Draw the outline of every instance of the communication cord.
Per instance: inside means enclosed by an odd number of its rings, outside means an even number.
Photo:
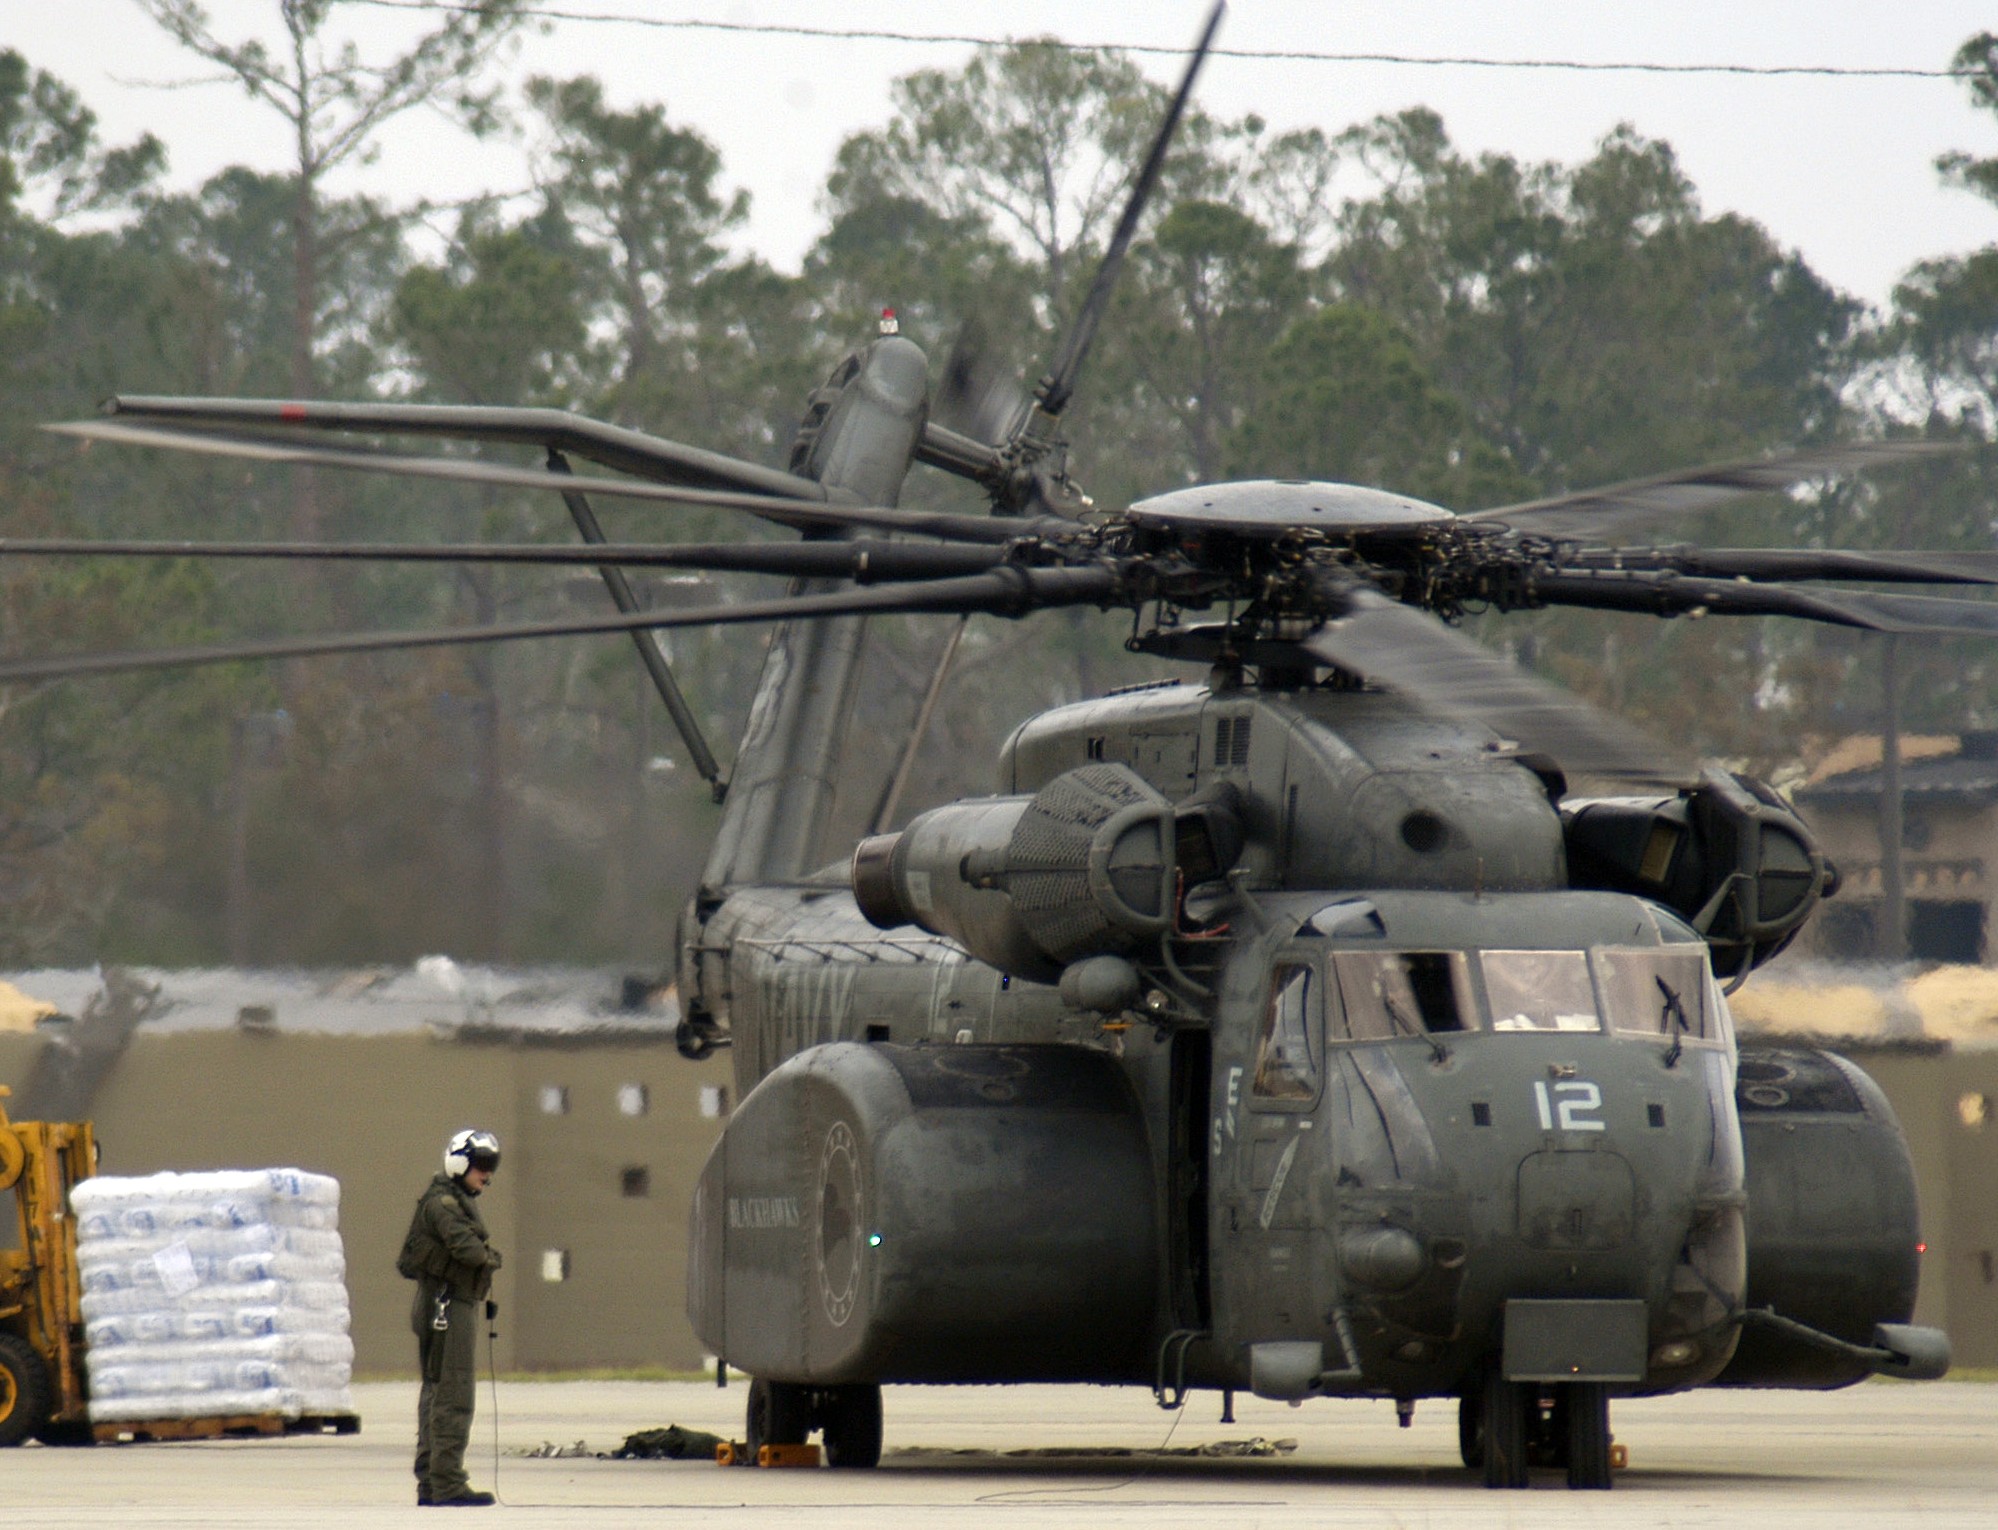
[[[1003,1490],[979,1496],[973,1503],[1002,1503],[1010,1500],[1064,1493],[1080,1494],[1113,1492],[1133,1486],[1147,1478],[1163,1460],[1185,1411],[1184,1405],[1174,1411],[1172,1420],[1158,1446],[1154,1448],[1151,1459],[1147,1460],[1134,1472],[1118,1482],[1078,1487],[1064,1486],[1046,1488]]]
[[[496,1504],[505,1502],[500,1493],[499,1469],[500,1461],[500,1436],[495,1351],[497,1334],[496,1320],[488,1319],[487,1324],[489,1386],[491,1398],[493,1445],[492,1490]]]

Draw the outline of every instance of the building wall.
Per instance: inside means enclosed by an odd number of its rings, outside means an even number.
[[[1850,1054],[1883,1086],[1907,1134],[1916,1168],[1927,1252],[1922,1257],[1922,1286],[1916,1321],[1943,1327],[1951,1334],[1956,1364],[1983,1367],[1998,1366],[1998,1199],[1991,1191],[1998,1182],[1998,1053],[1983,1051],[1918,1054],[1854,1051]]]
[[[481,1208],[506,1262],[494,1288],[502,1310],[494,1358],[500,1369],[624,1366],[697,1368],[703,1356],[683,1313],[687,1217],[692,1185],[721,1122],[701,1116],[700,1089],[726,1081],[721,1064],[688,1065],[665,1039],[552,1047],[464,1043],[412,1034],[369,1038],[207,1032],[137,1038],[100,1091],[93,1111],[104,1174],[293,1165],[338,1177],[358,1371],[407,1374],[415,1366],[408,1312],[413,1288],[393,1268],[414,1202],[440,1164],[443,1143],[461,1125],[484,1125],[500,1135],[504,1162]],[[19,1089],[32,1069],[39,1038],[0,1035],[0,1081]],[[543,1085],[568,1088],[569,1112],[547,1116],[538,1108]],[[567,1279],[551,1283],[541,1277],[543,1250],[567,1251]],[[625,1197],[619,1176],[626,1167],[648,1170],[649,1195]],[[645,1088],[646,1110],[635,1116],[620,1112],[617,1093],[625,1085]]]
[[[1911,799],[1904,809],[1904,839],[1919,842],[1904,847],[1902,858],[1904,895],[1910,904],[1977,903],[1984,911],[1985,947],[1981,953],[1953,954],[1949,959],[1977,961],[1998,955],[1998,928],[1990,918],[1990,905],[1998,887],[1998,812],[1966,801]],[[1847,961],[1871,953],[1864,945],[1856,950],[1852,916],[1857,914],[1870,932],[1882,899],[1881,861],[1875,805],[1820,805],[1804,810],[1808,824],[1844,877],[1840,894],[1824,906],[1799,941],[1800,953]]]
[[[702,1114],[700,1091],[726,1088],[725,1063],[688,1064],[669,1042],[649,1047],[522,1048],[513,1054],[515,1156],[502,1164],[512,1179],[519,1254],[513,1289],[518,1303],[517,1363],[526,1369],[660,1365],[692,1370],[703,1358],[685,1315],[688,1218],[692,1188],[722,1121]],[[544,1090],[563,1090],[567,1109],[557,1114],[542,1108]],[[564,1281],[545,1280],[541,1266],[565,1256],[568,1274]],[[626,1174],[644,1184],[643,1194],[626,1194]]]

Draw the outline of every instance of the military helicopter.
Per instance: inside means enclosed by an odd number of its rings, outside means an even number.
[[[813,394],[783,472],[555,410],[120,397],[70,435],[259,459],[546,489],[563,495],[584,547],[3,542],[4,554],[382,558],[580,564],[600,568],[618,612],[596,618],[0,661],[6,683],[242,659],[629,631],[705,776],[721,777],[650,631],[714,623],[777,622],[712,852],[679,931],[680,1049],[694,1059],[729,1046],[741,1098],[694,1189],[688,1313],[704,1344],[749,1375],[750,1447],[822,1438],[831,1465],[870,1468],[881,1458],[883,1383],[1078,1382],[1145,1384],[1171,1409],[1199,1388],[1293,1401],[1324,1397],[1456,1400],[1464,1461],[1492,1488],[1524,1488],[1532,1464],[1558,1466],[1575,1489],[1611,1486],[1610,1400],[1710,1385],[1839,1388],[1874,1373],[1932,1379],[1949,1367],[1946,1336],[1912,1324],[1919,1232],[1910,1155],[1881,1090],[1849,1060],[1812,1048],[1736,1044],[1722,988],[1783,949],[1838,879],[1803,822],[1762,782],[1695,764],[1513,665],[1448,624],[1470,606],[1790,616],[1885,632],[1998,632],[1998,607],[1967,599],[1832,589],[1830,583],[1992,585],[1998,564],[1977,555],[1628,546],[1611,539],[1625,524],[1933,450],[1875,442],[1683,472],[1469,515],[1357,485],[1262,480],[1181,488],[1118,509],[1091,505],[1068,473],[1061,421],[1216,27],[1217,6],[1176,90],[1084,303],[1050,370],[993,441],[933,421],[929,358],[886,324]],[[1001,751],[998,793],[945,804],[825,865],[817,848],[837,785],[869,612],[1029,613],[1077,605],[1133,612],[1132,648],[1197,670],[1028,718]],[[728,507],[805,533],[796,544],[610,544],[591,495]],[[641,610],[622,570],[639,565],[774,572],[797,580],[785,597],[691,610]],[[387,453],[334,438],[398,434],[539,448],[548,468]],[[916,463],[980,484],[991,516],[897,509]],[[576,456],[622,476],[574,474]]]

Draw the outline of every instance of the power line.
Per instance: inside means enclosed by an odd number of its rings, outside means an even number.
[[[1549,58],[1515,58],[1287,49],[1250,49],[1215,46],[1209,56],[1256,61],[1380,64],[1393,66],[1531,70],[1567,72],[1859,79],[1965,79],[1981,76],[1981,70],[1913,67],[1605,61]],[[522,13],[536,19],[629,25],[648,29],[779,36],[842,41],[882,41],[929,45],[1007,47],[1029,42],[1066,51],[1182,57],[1186,50],[1179,46],[1133,43],[1074,42],[1056,38],[922,32],[654,17],[547,6],[528,6]],[[402,11],[473,13],[483,8],[469,0],[353,0],[360,4]]]

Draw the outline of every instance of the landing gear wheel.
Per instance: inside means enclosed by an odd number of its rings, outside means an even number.
[[[1482,1462],[1486,1487],[1494,1489],[1519,1489],[1528,1486],[1528,1411],[1534,1400],[1531,1386],[1506,1380],[1496,1369],[1488,1373],[1483,1390]]]
[[[748,1457],[754,1464],[763,1445],[803,1444],[811,1429],[809,1391],[805,1387],[757,1378],[751,1381],[747,1404],[745,1441]]]
[[[0,1333],[0,1446],[17,1445],[38,1429],[47,1425],[51,1408],[50,1380],[43,1360],[26,1342],[14,1335]]]
[[[1570,1383],[1565,1386],[1567,1435],[1567,1482],[1572,1490],[1606,1490],[1612,1487],[1609,1400],[1606,1387],[1600,1383]]]
[[[1481,1388],[1474,1388],[1460,1396],[1458,1415],[1458,1441],[1462,1463],[1468,1469],[1478,1469],[1483,1461],[1483,1393]]]
[[[1549,1388],[1537,1384],[1530,1388],[1532,1395],[1529,1402],[1527,1459],[1530,1467],[1565,1469],[1569,1462],[1568,1410],[1569,1406],[1568,1387],[1560,1386]]]
[[[864,1469],[879,1465],[883,1436],[883,1424],[881,1387],[869,1383],[828,1388],[821,1395],[819,1412],[826,1458],[830,1467]]]

